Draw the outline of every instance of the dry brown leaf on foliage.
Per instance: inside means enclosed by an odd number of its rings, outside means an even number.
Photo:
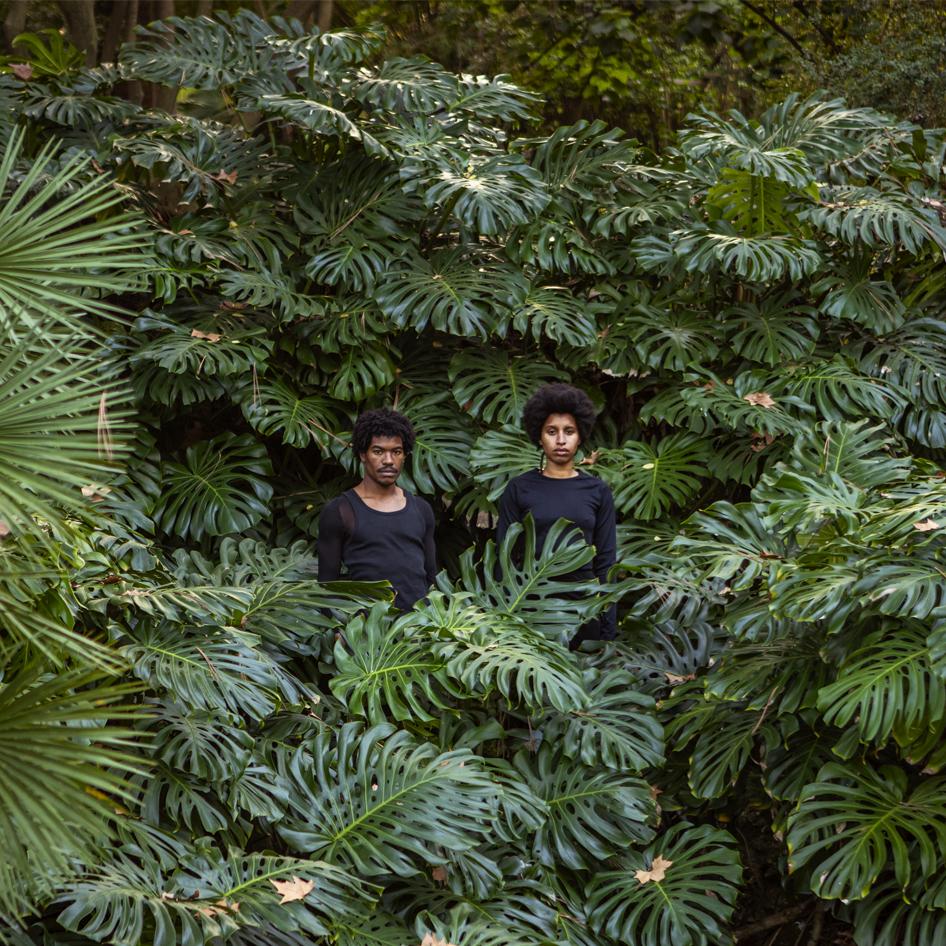
[[[695,674],[693,673],[682,675],[674,674],[668,671],[665,671],[665,675],[668,681],[672,685],[677,685],[684,682],[690,681],[695,679]]]
[[[236,183],[238,175],[238,171],[227,172],[222,169],[212,178],[232,185]]]
[[[940,528],[940,524],[929,517],[927,520],[913,523],[913,527],[917,530],[923,532],[932,531]]]
[[[33,74],[33,70],[31,65],[27,63],[12,63],[10,67],[11,72],[21,80],[26,81],[32,78]]]
[[[219,342],[223,336],[217,333],[206,333],[196,328],[191,331],[191,337],[206,340],[212,342]]]
[[[775,407],[776,403],[772,397],[767,392],[751,392],[743,397],[743,400],[754,406],[759,406],[767,409]]]
[[[11,533],[11,529],[9,525],[4,521],[0,519],[0,538],[4,538]]]
[[[81,487],[81,495],[86,498],[91,499],[92,502],[100,502],[106,498],[107,494],[111,491],[110,487],[96,484],[91,484]]]
[[[600,450],[596,449],[590,454],[579,461],[579,465],[594,465],[600,457]]]
[[[657,882],[661,881],[665,878],[666,870],[671,866],[673,862],[662,857],[662,855],[657,855],[653,860],[650,870],[639,870],[635,871],[635,876],[638,881],[642,885],[652,881]]]
[[[431,876],[434,881],[441,884],[446,884],[448,877],[448,873],[446,867],[439,865],[433,868],[431,872]]]
[[[424,936],[421,942],[420,946],[454,946],[454,944],[447,943],[447,942],[435,934],[428,932]]]
[[[314,882],[310,880],[304,880],[292,875],[291,880],[285,881],[270,880],[270,882],[281,896],[279,903],[283,904],[294,901],[303,899],[314,889]]]

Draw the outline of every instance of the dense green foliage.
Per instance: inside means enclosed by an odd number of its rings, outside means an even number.
[[[925,944],[943,937],[946,912],[941,880],[946,829],[946,587],[942,546],[946,418],[941,135],[833,100],[792,97],[758,118],[698,114],[658,162],[606,124],[581,122],[539,138],[522,137],[536,98],[503,80],[452,74],[426,60],[370,63],[379,35],[313,32],[246,13],[152,26],[110,66],[80,69],[67,49],[45,49],[32,77],[0,76],[0,367],[0,593],[1,909],[11,941],[50,944],[415,944],[427,932],[459,946],[725,943],[743,878],[739,842],[714,816],[762,809],[785,850],[785,882],[844,910],[861,945]],[[320,505],[351,481],[350,424],[359,408],[397,403],[420,433],[407,480],[436,505],[445,569],[429,602],[403,617],[389,613],[385,586],[315,583],[312,547]],[[537,459],[515,424],[522,399],[547,378],[572,378],[601,404],[601,420],[583,461],[611,484],[621,516],[621,560],[610,585],[564,600],[561,578],[594,553],[567,541],[520,565],[486,538],[502,485]],[[187,115],[144,111],[111,93],[129,79],[184,86]],[[617,598],[622,616],[619,642],[573,655],[564,646],[578,624]]]

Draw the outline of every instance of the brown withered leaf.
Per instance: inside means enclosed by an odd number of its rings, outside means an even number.
[[[110,491],[110,487],[94,484],[91,484],[81,487],[81,492],[82,496],[89,499],[93,502],[100,502],[105,499],[107,495]]]
[[[279,903],[283,904],[294,901],[303,899],[314,889],[314,883],[310,880],[303,880],[293,875],[288,881],[283,881],[271,880],[270,882],[281,896]]]
[[[657,882],[661,881],[665,878],[666,870],[671,866],[673,862],[662,857],[662,855],[657,855],[653,860],[650,870],[639,870],[635,871],[635,876],[638,881],[642,885],[652,881]]]
[[[204,332],[196,328],[191,331],[191,337],[206,340],[212,343],[220,341],[223,337],[221,334],[216,333]]]
[[[433,933],[426,932],[422,940],[420,946],[454,946]]]
[[[931,518],[929,518],[923,521],[915,522],[913,526],[915,530],[923,532],[932,531],[940,528],[940,524]]]
[[[31,65],[27,63],[14,63],[10,65],[11,72],[21,80],[26,81],[32,78],[33,74],[33,69]]]
[[[768,409],[775,407],[776,403],[772,397],[767,392],[751,392],[743,397],[743,400],[754,406],[759,406]]]
[[[668,681],[672,685],[677,685],[695,679],[695,674],[691,673],[684,675],[680,675],[674,674],[668,671],[665,671],[665,675]]]
[[[9,525],[4,521],[0,519],[0,539],[4,538],[11,534],[11,529]]]
[[[448,873],[446,867],[439,865],[433,868],[431,872],[431,876],[434,881],[442,885],[447,883]]]
[[[231,185],[236,183],[238,175],[238,171],[227,172],[222,169],[215,175],[213,175],[213,179],[227,183]]]
[[[600,457],[600,450],[596,449],[590,454],[579,461],[579,465],[594,465]]]

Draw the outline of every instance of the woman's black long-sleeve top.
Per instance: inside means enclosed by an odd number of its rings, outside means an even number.
[[[580,471],[577,477],[563,479],[544,476],[538,469],[514,477],[507,485],[500,501],[497,540],[501,542],[511,524],[522,521],[529,512],[535,521],[537,550],[541,550],[549,530],[558,519],[563,518],[575,523],[588,543],[596,548],[593,561],[565,577],[578,581],[596,578],[605,583],[609,571],[616,561],[616,516],[611,490],[601,479]],[[581,636],[585,639],[613,639],[616,635],[616,606],[610,606],[596,622],[589,622]]]

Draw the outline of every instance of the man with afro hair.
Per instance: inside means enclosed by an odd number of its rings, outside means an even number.
[[[352,436],[352,449],[363,465],[362,481],[328,503],[319,516],[318,555],[318,581],[332,581],[341,578],[343,567],[347,579],[365,581],[389,580],[395,592],[395,607],[406,611],[427,594],[437,572],[433,511],[427,502],[395,485],[405,459],[412,451],[415,439],[414,431],[408,419],[398,412],[386,408],[366,411],[357,418]]]
[[[528,437],[540,450],[538,468],[517,476],[507,484],[500,501],[497,539],[500,543],[511,525],[531,515],[535,524],[536,554],[540,554],[550,527],[562,517],[578,526],[586,541],[596,549],[593,560],[567,577],[578,582],[607,581],[608,573],[616,560],[616,514],[611,490],[602,480],[576,468],[575,459],[578,449],[590,436],[596,416],[593,404],[586,393],[568,384],[555,383],[542,386],[524,405],[523,426]],[[616,637],[616,607],[610,606],[601,615],[579,628],[569,643],[574,651],[584,640],[608,640]]]

